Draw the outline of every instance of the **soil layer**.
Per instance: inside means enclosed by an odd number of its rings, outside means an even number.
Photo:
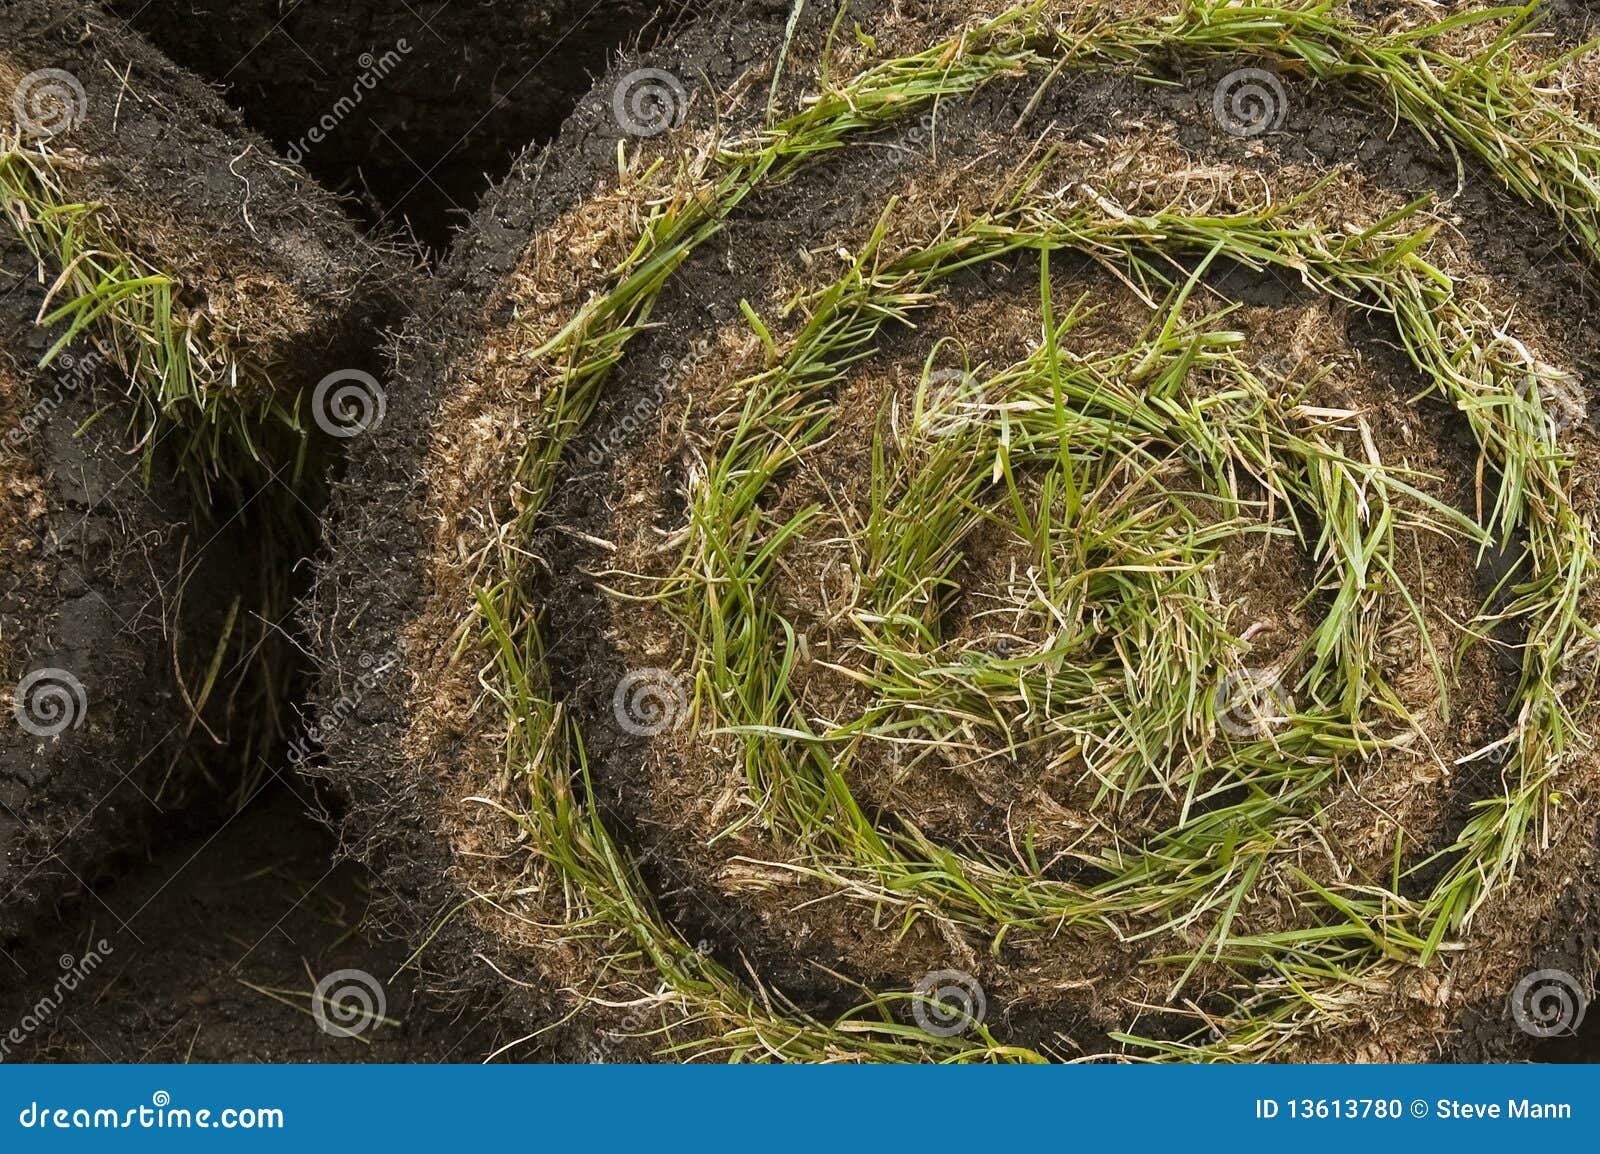
[[[51,900],[91,885],[111,852],[143,844],[201,789],[228,791],[244,769],[223,748],[248,749],[255,701],[247,690],[231,702],[226,688],[208,703],[202,688],[210,659],[227,634],[229,615],[252,590],[251,565],[259,563],[250,511],[238,510],[214,522],[195,522],[187,489],[171,480],[171,454],[157,451],[147,480],[141,455],[129,452],[123,405],[127,383],[101,353],[76,345],[42,371],[35,368],[50,342],[34,322],[43,297],[26,255],[10,244],[0,260],[0,372],[8,381],[0,466],[7,492],[23,498],[7,502],[6,551],[0,560],[0,650],[7,705],[0,745],[0,821],[4,827],[4,860],[0,880],[0,940],[12,941]],[[239,657],[232,657],[219,684],[240,687]]]
[[[597,3],[566,0],[511,4],[474,0],[411,4],[398,0],[371,0],[334,6],[259,0],[237,3],[191,0],[162,4],[117,0],[110,6],[177,61],[222,88],[226,99],[283,152],[337,191],[359,198],[366,218],[408,221],[420,241],[439,251],[465,219],[488,180],[498,180],[522,148],[547,141],[616,50],[651,39],[670,26],[678,6],[638,0]]]

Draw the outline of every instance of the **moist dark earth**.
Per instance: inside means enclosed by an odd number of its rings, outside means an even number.
[[[671,27],[686,6],[646,0],[542,0],[514,3],[486,0],[365,0],[334,4],[277,0],[114,0],[109,6],[178,62],[220,87],[228,100],[253,112],[255,126],[332,190],[352,197],[352,206],[367,222],[406,221],[418,239],[438,253],[447,248],[452,230],[463,225],[486,181],[500,179],[522,147],[547,141],[620,44],[645,44]],[[351,115],[338,103],[348,95],[361,102]],[[333,127],[319,132],[334,107]]]
[[[25,937],[0,943],[0,1042],[14,1025],[31,1022],[4,1061],[428,1061],[555,1060],[576,1056],[554,1040],[528,1038],[519,998],[541,996],[434,973],[401,939],[425,925],[456,932],[444,887],[406,886],[359,861],[338,800],[295,772],[282,748],[263,758],[271,767],[243,805],[214,790],[163,823],[159,844],[111,859]],[[190,0],[168,5],[119,0],[113,6],[173,56],[219,88],[252,128],[284,148],[333,100],[360,55],[408,35],[419,54],[404,61],[386,100],[352,119],[330,147],[307,153],[306,164],[324,183],[347,196],[350,216],[368,225],[398,218],[437,256],[490,181],[508,172],[523,143],[548,141],[594,77],[623,49],[646,43],[673,15],[645,14],[646,4],[545,5],[530,31],[502,5],[363,3],[340,7],[261,0],[236,5]],[[1583,278],[1536,215],[1470,180],[1458,205],[1467,235],[1517,286],[1556,311],[1583,291]],[[1368,120],[1335,100],[1299,104],[1279,148],[1303,160],[1360,154],[1369,172],[1401,189],[1455,188],[1455,171],[1406,134],[1374,143]],[[344,967],[366,971],[383,979],[386,1022],[356,1039],[327,1032],[311,1010],[317,978]],[[1545,928],[1540,963],[1582,971],[1600,951],[1600,899],[1593,884],[1575,887],[1560,924]],[[1101,108],[1107,99],[1194,116],[1193,92],[1137,93],[1127,81],[1089,81],[1058,99]],[[1600,1061],[1600,1014],[1592,1014],[1576,1037],[1550,1040],[1519,1056],[1548,1061]],[[1490,1038],[1504,1033],[1504,1007],[1482,1005],[1466,1015],[1467,1056],[1493,1056]],[[92,951],[103,956],[92,976],[58,1005],[41,1012],[68,959],[79,962]],[[539,51],[559,56],[559,67],[539,76],[537,100],[501,100]],[[511,247],[547,207],[496,201]],[[629,410],[626,375],[596,422],[597,437]],[[593,612],[595,591],[573,575],[551,592]],[[461,30],[490,18],[512,30],[464,48]],[[458,276],[488,275],[507,254],[485,251],[462,263]],[[1593,334],[1578,322],[1585,370],[1600,363]],[[569,542],[562,571],[576,576],[592,561]],[[686,289],[668,298],[667,320],[697,307]],[[803,187],[788,202],[763,206],[774,217],[805,204]],[[997,102],[1025,100],[1025,91],[995,94]],[[1204,152],[1202,127],[1184,143]],[[712,268],[718,255],[709,249],[695,267]],[[593,493],[573,485],[569,505]],[[691,928],[696,911],[673,911]]]
[[[408,960],[406,947],[376,932],[367,915],[382,880],[354,862],[336,863],[334,842],[325,825],[306,812],[314,803],[303,784],[277,777],[240,812],[197,812],[149,858],[111,861],[91,894],[64,909],[60,924],[0,956],[6,994],[0,998],[0,1040],[14,1027],[27,1030],[22,1044],[10,1046],[4,1060],[55,1062],[478,1062],[503,1049],[506,1059],[532,1060],[545,1056],[536,1042],[520,1041],[496,1003],[467,1003],[434,993]],[[310,995],[320,977],[349,967],[378,976],[384,991],[383,1022],[355,1037],[326,1032],[312,1014]],[[101,960],[88,979],[54,1008],[42,1009],[68,958],[79,965],[94,950]]]

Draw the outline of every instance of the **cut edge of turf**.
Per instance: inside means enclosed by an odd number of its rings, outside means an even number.
[[[307,445],[297,403],[286,402],[262,369],[237,347],[237,336],[223,320],[185,304],[182,280],[140,256],[120,233],[108,205],[74,199],[57,169],[68,162],[42,146],[27,146],[15,137],[0,143],[0,210],[37,261],[39,276],[50,286],[37,323],[60,333],[39,363],[42,369],[79,336],[88,336],[130,379],[130,398],[138,408],[134,441],[149,451],[168,428],[182,429],[185,440],[177,459],[202,484],[224,480],[237,488],[266,469],[289,467],[298,477]]]
[[[1419,43],[1428,36],[1494,18],[1525,28],[1533,6],[1474,13],[1383,41],[1327,15],[1330,5],[1220,7],[1202,3],[1164,21],[1140,20],[1087,32],[1040,28],[1041,3],[1006,14],[919,54],[872,67],[756,139],[683,162],[694,195],[655,200],[632,259],[613,272],[611,291],[592,298],[537,354],[553,377],[542,436],[533,437],[516,473],[531,495],[508,539],[523,541],[555,478],[563,447],[594,409],[599,384],[646,321],[665,278],[761,183],[780,181],[854,132],[869,131],[1002,76],[1045,71],[1058,65],[1136,64],[1159,49],[1280,59],[1306,66],[1320,78],[1354,77],[1372,84],[1425,136],[1435,130],[1475,152],[1521,197],[1547,206],[1592,256],[1596,251],[1594,188],[1580,178],[1600,155],[1600,134],[1578,121],[1580,145],[1530,129],[1524,118],[1560,112],[1510,71],[1503,55],[1518,38],[1511,31],[1477,62],[1430,55]],[[534,609],[519,600],[521,558],[513,544],[501,557],[505,579],[479,591],[477,608],[494,652],[511,721],[507,763],[538,795],[520,819],[578,909],[569,927],[604,939],[613,964],[664,983],[650,997],[678,1001],[691,1019],[737,1023],[719,1036],[760,1040],[749,1049],[729,1041],[733,1054],[799,1055],[813,1038],[852,1054],[863,1034],[891,1036],[897,1053],[926,1056],[1019,1056],[993,1044],[958,1049],[891,1021],[887,1000],[915,995],[874,995],[862,1007],[885,1018],[868,1024],[853,1014],[832,1025],[772,1013],[769,993],[731,985],[659,919],[623,851],[607,835],[593,806],[580,739],[538,675],[540,648]],[[1538,393],[1503,387],[1505,347],[1495,334],[1483,341],[1480,319],[1457,317],[1463,329],[1447,344],[1436,327],[1410,328],[1433,339],[1407,352],[1465,411],[1480,445],[1504,478],[1492,520],[1502,532],[1521,524],[1528,529],[1535,576],[1501,617],[1531,619],[1516,725],[1534,738],[1535,753],[1519,752],[1518,787],[1485,803],[1448,852],[1458,858],[1430,899],[1436,917],[1412,947],[1425,958],[1511,875],[1548,799],[1546,764],[1578,736],[1555,688],[1566,644],[1593,629],[1577,618],[1576,597],[1592,565],[1587,528],[1564,497],[1560,449],[1549,436]],[[1245,1028],[1221,1043],[1172,1045],[1127,1038],[1165,1057],[1235,1058],[1272,1052],[1297,1004],[1290,998],[1269,1009],[1247,1006]],[[1414,299],[1388,301],[1391,312],[1417,323]],[[1424,286],[1437,271],[1424,264],[1419,272]]]

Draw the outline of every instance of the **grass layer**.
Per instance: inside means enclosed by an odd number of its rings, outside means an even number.
[[[1400,965],[1425,965],[1509,879],[1540,827],[1562,760],[1582,738],[1559,691],[1574,642],[1593,632],[1576,607],[1592,565],[1591,535],[1565,492],[1565,456],[1543,411],[1551,374],[1427,256],[1417,205],[1354,236],[1326,234],[1285,206],[1232,217],[1135,216],[1102,199],[1073,205],[1023,186],[1012,201],[910,253],[862,252],[845,279],[816,293],[804,329],[747,388],[745,417],[699,496],[680,578],[664,595],[698,641],[697,702],[745,743],[749,785],[774,826],[810,849],[814,875],[990,932],[1139,913],[1179,923],[1211,918],[1205,950],[1172,961],[1188,970],[1202,954],[1239,975],[1236,1004],[1180,1042],[1124,1041],[1157,1058],[1265,1058],[1302,1030],[1347,1021]],[[974,502],[973,449],[1004,485],[1014,526],[1039,540],[1041,558],[1094,541],[1121,556],[1134,545],[1082,516],[1099,467],[1135,451],[1127,427],[1185,454],[1214,496],[1229,497],[1220,463],[1231,458],[1317,514],[1296,532],[1336,596],[1301,664],[1306,707],[1277,740],[1179,759],[1161,783],[1197,798],[1225,783],[1248,783],[1249,797],[1173,828],[1157,847],[1100,863],[1109,877],[1088,891],[1045,880],[1036,862],[986,860],[866,818],[843,785],[838,752],[853,742],[895,740],[905,703],[935,701],[935,733],[971,707],[1000,708],[1035,669],[951,669],[926,642],[927,588],[949,570],[934,535],[888,522],[901,494],[883,478],[868,538],[886,576],[862,609],[873,625],[867,676],[882,705],[840,732],[808,732],[787,693],[794,636],[760,596],[765,571],[806,522],[769,523],[758,500],[771,475],[825,432],[829,384],[891,324],[907,319],[952,271],[1019,250],[1083,250],[1177,296],[1144,341],[1117,364],[1066,365],[1045,275],[1040,296],[1044,355],[1005,371],[1004,401],[969,427],[966,455],[942,448],[912,479],[922,524],[958,522]],[[604,827],[589,788],[582,738],[547,686],[536,608],[525,601],[520,558],[571,441],[668,277],[757,187],[780,181],[856,137],[1007,76],[1139,63],[1164,53],[1265,58],[1354,86],[1436,140],[1476,155],[1517,194],[1545,207],[1593,255],[1600,139],[1510,67],[1532,8],[1476,14],[1385,37],[1337,15],[1331,5],[1192,4],[1160,18],[1057,17],[1039,3],[978,24],[918,55],[885,61],[822,89],[801,113],[715,152],[684,155],[668,183],[691,194],[646,198],[655,170],[634,176],[649,207],[635,252],[539,353],[547,377],[543,417],[516,471],[527,500],[507,530],[502,579],[477,594],[508,719],[508,764],[528,794],[515,813],[566,910],[556,933],[593,951],[609,974],[662,1011],[667,1052],[794,1059],[1035,1060],[978,1028],[969,1038],[937,1038],[903,1021],[911,992],[871,992],[858,1009],[834,1021],[817,1021],[692,949],[659,914],[633,863]],[[1424,514],[1441,529],[1486,543],[1526,534],[1526,563],[1508,605],[1483,620],[1515,620],[1526,632],[1503,794],[1485,801],[1449,849],[1441,878],[1421,900],[1401,897],[1399,867],[1391,885],[1329,888],[1302,877],[1303,928],[1259,938],[1229,932],[1236,911],[1344,757],[1378,747],[1403,719],[1364,653],[1373,606],[1366,575],[1392,571],[1394,509],[1419,495],[1405,477],[1316,443],[1272,407],[1272,391],[1238,361],[1220,323],[1190,326],[1175,307],[1188,276],[1216,257],[1292,270],[1320,289],[1388,317],[1413,363],[1464,417],[1501,485],[1481,526],[1437,505]],[[1114,736],[1102,717],[1075,721],[1115,748],[1104,774],[1109,795],[1141,789],[1133,750],[1187,748],[1207,724],[1205,696],[1193,685],[1136,687],[1139,733]],[[1228,408],[1181,421],[1160,402],[1196,370],[1223,381]],[[1483,55],[1462,61],[1429,50],[1429,39],[1482,20],[1506,25]],[[1230,642],[1204,613],[1169,634],[1175,662],[1225,651]],[[1219,526],[1167,520],[1160,539],[1182,539],[1173,573],[1193,573]],[[1041,687],[1067,710],[1102,710],[1108,693],[1092,683]],[[1023,462],[1050,470],[1051,499],[1030,504],[1012,480]],[[1277,473],[1240,447],[1245,426],[1264,430]],[[1062,449],[1068,431],[1098,447],[1086,461]],[[1131,587],[1118,591],[1147,616],[1161,600]],[[1380,495],[1375,511],[1356,509],[1358,486]]]

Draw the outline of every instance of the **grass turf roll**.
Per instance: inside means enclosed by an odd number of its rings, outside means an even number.
[[[614,71],[578,109],[552,153],[524,161],[487,201],[399,349],[406,415],[360,443],[334,510],[335,551],[320,580],[326,773],[354,798],[351,840],[391,870],[443,971],[536,984],[528,1012],[605,1055],[835,1060],[1377,1059],[1524,1054],[1533,1034],[1505,1000],[1526,971],[1558,968],[1591,983],[1594,949],[1567,921],[1592,905],[1595,631],[1587,267],[1596,255],[1592,186],[1600,133],[1579,115],[1586,76],[1502,11],[1422,28],[1320,5],[1092,6],[1034,3],[982,19],[936,5],[705,31]]]
[[[252,573],[261,562],[257,521],[252,516],[197,519],[189,492],[163,472],[147,485],[138,455],[129,455],[126,426],[115,418],[130,383],[108,358],[85,343],[72,346],[43,371],[36,364],[51,342],[34,322],[44,291],[33,282],[31,258],[18,245],[6,245],[0,286],[0,537],[0,675],[6,690],[6,718],[0,746],[0,940],[11,941],[53,903],[92,885],[123,851],[136,852],[197,798],[230,793],[270,741],[271,687],[245,656],[262,648],[277,653],[269,632],[242,610],[259,591]],[[171,453],[163,450],[156,460],[170,470]]]
[[[149,425],[173,420],[195,434],[189,461],[201,475],[231,476],[250,466],[293,467],[306,435],[338,422],[333,414],[312,412],[308,399],[328,373],[362,367],[378,328],[390,318],[406,268],[393,252],[358,236],[333,197],[244,126],[212,91],[95,5],[8,0],[0,9],[6,40],[0,52],[0,208],[37,258],[52,291],[45,319],[61,341],[88,331],[127,369]]]
[[[299,669],[285,635],[297,561],[308,552],[324,467],[351,427],[381,417],[381,385],[367,370],[380,327],[392,316],[407,265],[392,248],[359,237],[335,199],[253,133],[204,85],[94,5],[20,2],[0,4],[0,203],[5,219],[8,494],[17,550],[7,552],[6,669],[16,700],[2,737],[8,795],[4,933],[18,932],[42,904],[93,878],[116,850],[141,850],[147,831],[198,796],[241,803],[280,761],[289,688]]]

